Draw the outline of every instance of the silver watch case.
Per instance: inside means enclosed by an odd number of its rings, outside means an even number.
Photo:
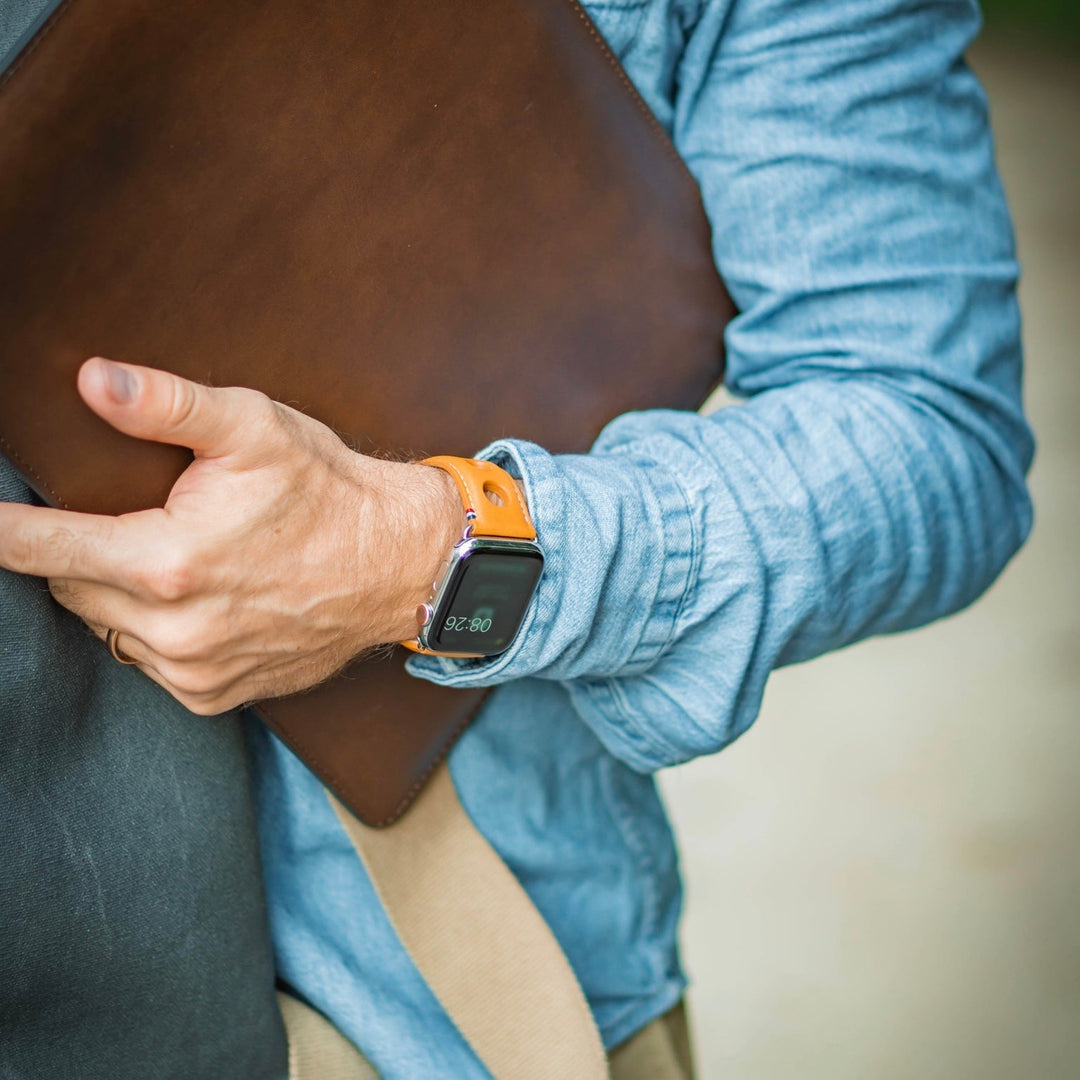
[[[433,583],[433,590],[430,600],[418,608],[417,617],[418,626],[417,645],[425,651],[438,654],[437,644],[428,638],[446,617],[445,608],[454,596],[466,562],[474,554],[486,552],[539,556],[543,567],[544,554],[537,542],[518,539],[473,536],[471,526],[467,526],[462,539],[453,548],[444,564],[439,580]],[[453,654],[457,656],[466,655],[479,658],[488,655],[498,655],[511,647],[520,629],[520,622],[505,648],[494,654]],[[542,569],[523,609],[523,621],[543,573]]]

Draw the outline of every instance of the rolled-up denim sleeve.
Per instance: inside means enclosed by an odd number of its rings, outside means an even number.
[[[613,753],[637,769],[650,770],[722,748],[754,722],[769,672],[872,635],[915,627],[965,607],[989,585],[1030,531],[1032,513],[1024,479],[1034,447],[1020,407],[1021,350],[1012,229],[995,166],[984,94],[962,57],[980,22],[975,4],[942,0],[739,0],[704,4],[688,40],[672,95],[673,139],[702,188],[718,266],[741,313],[728,330],[728,386],[743,402],[707,416],[662,410],[626,414],[607,426],[589,455],[553,456],[526,442],[503,440],[484,451],[521,477],[549,560],[537,596],[512,650],[489,661],[412,660],[413,673],[449,685],[482,686],[531,675],[564,682],[581,717]]]

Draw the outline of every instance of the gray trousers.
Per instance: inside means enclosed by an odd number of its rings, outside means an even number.
[[[120,667],[81,623],[55,604],[42,581],[0,571],[0,1080],[172,1080],[220,1080],[224,1077],[279,1080],[288,1072],[285,1036],[274,993],[274,976],[246,755],[239,721],[196,718],[134,669]],[[31,496],[6,459],[0,458],[0,500],[29,501]]]

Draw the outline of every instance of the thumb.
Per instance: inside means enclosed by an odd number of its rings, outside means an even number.
[[[243,446],[242,432],[259,406],[268,404],[268,399],[254,391],[232,388],[207,387],[162,370],[121,363],[94,356],[83,364],[78,374],[78,389],[86,404],[115,428],[132,437],[188,447],[199,457],[221,457],[233,453]]]

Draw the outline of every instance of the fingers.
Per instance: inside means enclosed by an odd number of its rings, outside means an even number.
[[[88,624],[96,633],[99,627],[129,630],[139,618],[139,607],[131,595],[121,590],[72,579],[51,578],[48,582],[50,592],[56,601]]]
[[[114,659],[123,664],[141,666],[145,672],[148,659],[147,651],[137,640],[127,635],[123,635],[125,644],[121,644],[121,635],[118,631],[113,638]],[[113,632],[113,628],[104,625],[88,622],[87,624],[94,634],[109,647],[109,634]]]
[[[33,576],[99,585],[153,602],[166,603],[184,600],[206,585],[207,573],[198,544],[188,539],[177,539],[166,510],[156,509],[115,517],[80,514],[43,507],[0,502],[0,567]]]
[[[120,656],[130,662],[192,713],[203,716],[215,716],[227,712],[241,704],[244,699],[230,692],[242,676],[238,674],[226,674],[209,665],[195,665],[166,659],[134,634],[120,630],[114,639],[115,647]],[[107,644],[109,632],[116,626],[88,621],[88,626],[103,644]]]
[[[194,671],[205,684],[197,687],[198,691],[220,690],[251,665],[248,658],[232,656],[222,659],[198,614],[188,606],[148,604],[122,591],[76,581],[51,579],[48,586],[55,600],[89,625],[103,639],[108,629],[115,629],[125,637],[124,653],[169,675],[182,670]]]
[[[253,430],[271,423],[276,415],[276,406],[264,395],[247,389],[208,387],[161,370],[116,362],[96,357],[85,362],[79,372],[78,385],[81,396],[95,412],[119,430],[133,437],[188,447],[199,457],[215,458],[227,456],[243,450],[252,443]]]
[[[0,504],[0,566],[19,573],[42,577],[56,577],[114,582],[119,580],[134,554],[117,540],[122,519],[11,503]]]
[[[228,699],[219,692],[192,692],[168,678],[155,666],[151,659],[141,657],[137,640],[124,635],[118,635],[116,645],[122,654],[130,657],[144,674],[168,693],[189,711],[200,716],[216,716],[228,712],[239,704]]]
[[[260,650],[222,651],[215,627],[187,607],[149,605],[120,591],[75,581],[50,580],[48,587],[57,601],[83,619],[104,644],[111,629],[118,632],[114,640],[120,657],[133,661],[142,671],[194,714],[216,716],[253,700],[277,696],[305,688],[329,676],[339,664],[324,660],[300,660],[292,654],[269,658]]]

